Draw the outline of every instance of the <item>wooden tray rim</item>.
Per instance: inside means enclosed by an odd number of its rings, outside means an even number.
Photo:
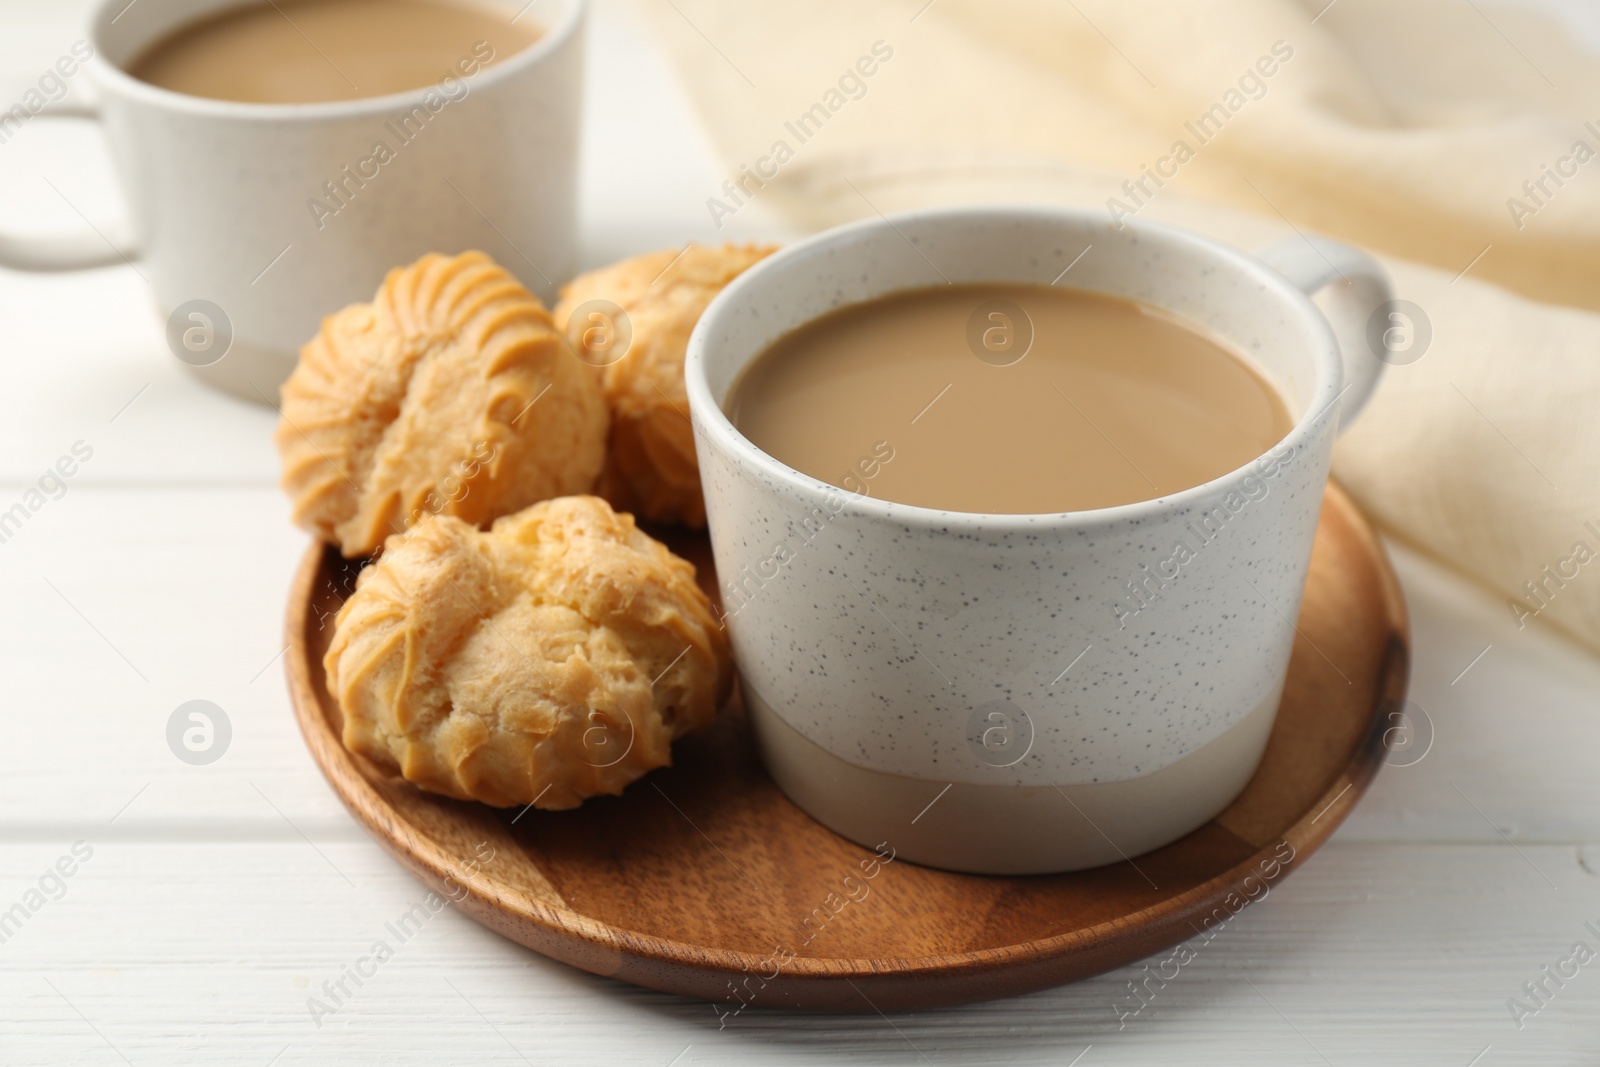
[[[914,957],[790,957],[782,964],[785,978],[833,979],[891,974],[908,977],[990,972],[1108,946],[1130,928],[1170,925],[1217,906],[1230,890],[1251,902],[1243,882],[1250,876],[1273,885],[1326,841],[1364,794],[1382,762],[1390,713],[1403,705],[1409,662],[1409,618],[1400,586],[1375,530],[1342,488],[1330,480],[1323,504],[1343,512],[1353,532],[1377,563],[1384,612],[1394,621],[1395,637],[1385,651],[1369,727],[1348,762],[1314,805],[1277,837],[1294,848],[1294,859],[1270,879],[1258,872],[1266,859],[1275,855],[1277,842],[1263,847],[1207,881],[1136,912],[1043,939],[959,953]],[[482,868],[468,876],[457,870],[434,840],[413,834],[411,824],[368,781],[329,724],[309,681],[312,676],[304,634],[313,593],[329,546],[313,540],[296,570],[288,603],[285,668],[297,721],[313,758],[344,805],[389,852],[426,881],[458,885],[486,912],[506,913],[539,926],[559,938],[593,946],[608,952],[623,951],[655,962],[722,973],[747,973],[771,964],[771,957],[736,950],[703,946],[615,926],[577,912],[529,901],[526,892],[495,877]],[[367,814],[381,810],[386,819]]]

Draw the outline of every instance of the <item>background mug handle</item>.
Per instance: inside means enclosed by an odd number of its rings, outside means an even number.
[[[88,229],[68,234],[21,237],[0,233],[0,266],[22,271],[43,272],[79,270],[120,262],[128,262],[139,254],[122,226],[111,227],[108,231],[99,229],[85,219]],[[63,103],[48,106],[33,115],[34,119],[67,119],[99,121],[101,116],[95,106],[79,103]]]
[[[1279,240],[1254,254],[1310,297],[1329,289],[1325,314],[1339,344],[1345,379],[1339,425],[1341,435],[1354,421],[1379,385],[1386,362],[1372,346],[1372,323],[1379,320],[1378,338],[1386,346],[1394,297],[1387,273],[1374,258],[1348,245],[1320,237],[1295,236]]]

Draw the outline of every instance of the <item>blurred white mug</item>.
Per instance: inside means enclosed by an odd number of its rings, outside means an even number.
[[[578,133],[581,105],[583,0],[539,0],[524,16],[525,0],[492,4],[511,18],[535,20],[542,34],[530,47],[488,65],[471,49],[430,87],[372,98],[312,104],[256,104],[207,99],[169,91],[136,79],[123,69],[153,44],[186,24],[237,4],[236,0],[103,0],[91,15],[88,41],[70,56],[73,66],[92,48],[96,57],[83,64],[95,90],[95,102],[0,113],[0,130],[12,131],[27,118],[91,118],[102,122],[131,217],[125,225],[42,239],[0,235],[0,266],[33,271],[74,270],[137,259],[152,288],[174,354],[212,384],[255,402],[276,403],[276,391],[323,317],[350,303],[370,299],[387,271],[429,252],[488,251],[548,302],[574,266]]]

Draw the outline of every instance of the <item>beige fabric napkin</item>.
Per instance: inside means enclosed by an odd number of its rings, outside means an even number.
[[[724,225],[756,200],[813,229],[876,213],[962,201],[1074,203],[1188,226],[1250,249],[1298,232],[1321,232],[1380,253],[1401,296],[1421,307],[1432,335],[1420,359],[1391,368],[1378,396],[1336,450],[1335,473],[1385,528],[1483,582],[1505,599],[1508,627],[1554,623],[1600,650],[1600,162],[1600,59],[1538,8],[1476,0],[1310,0],[1310,7],[1283,0],[881,0],[810,0],[804,5],[671,0],[651,8],[655,25],[727,165],[728,185],[707,191],[707,214]]]

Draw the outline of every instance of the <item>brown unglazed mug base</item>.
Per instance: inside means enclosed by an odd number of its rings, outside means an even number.
[[[743,688],[744,702],[766,770],[787,796],[826,827],[870,849],[886,842],[901,859],[954,871],[1004,876],[1075,871],[1126,860],[1171,842],[1211,820],[1239,795],[1257,769],[1275,720],[1279,699],[1277,691],[1217,738],[1165,768],[1139,778],[1105,783],[1032,786],[943,782],[871,770],[843,760],[800,734],[746,683]]]

